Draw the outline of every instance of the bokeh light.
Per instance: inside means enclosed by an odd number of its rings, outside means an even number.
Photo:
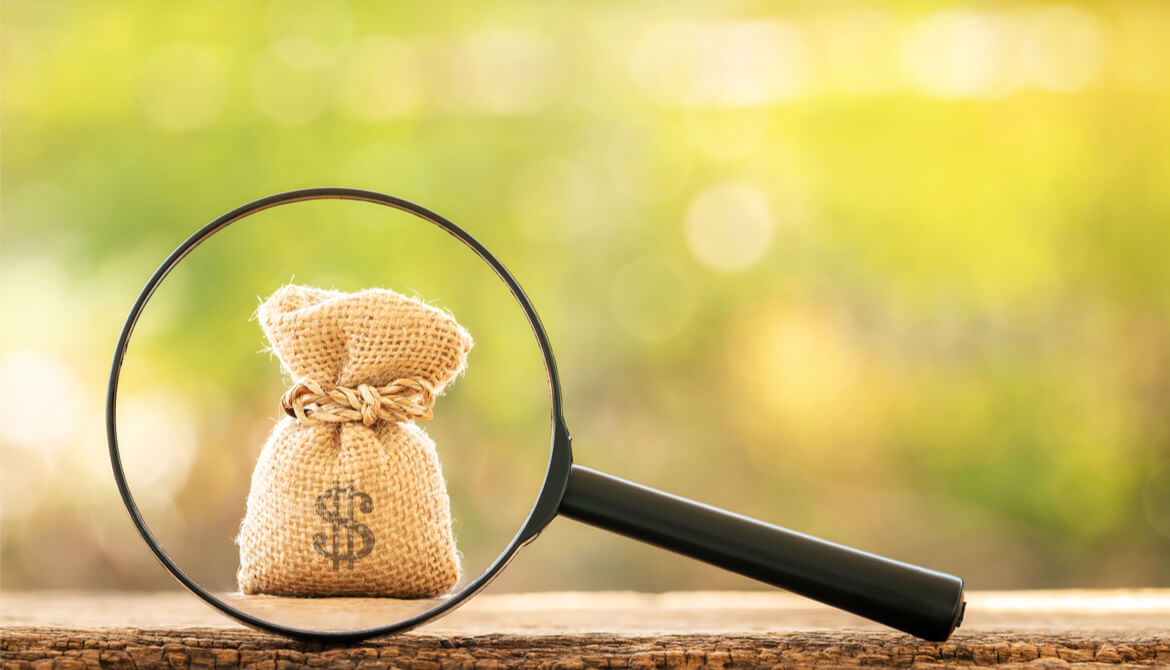
[[[9,351],[0,358],[0,387],[20,390],[9,401],[0,406],[0,438],[7,444],[34,451],[44,451],[51,456],[52,451],[66,444],[75,434],[78,422],[86,413],[89,398],[85,395],[81,379],[58,360],[42,351]]]
[[[354,46],[341,82],[340,101],[345,111],[354,118],[363,121],[382,121],[390,119],[416,116],[423,112],[428,88],[426,80],[427,72],[423,65],[425,58],[413,44],[384,36],[362,37]]]
[[[759,261],[768,250],[775,222],[767,202],[759,190],[746,184],[734,182],[722,182],[709,187],[697,195],[687,211],[685,222],[686,238],[692,253],[699,262],[714,269],[726,271],[742,270]]]
[[[352,37],[354,20],[350,4],[345,0],[310,1],[306,0],[277,0],[269,6],[266,26],[272,52],[284,63],[303,70],[318,70],[335,64],[342,58],[349,46]]]

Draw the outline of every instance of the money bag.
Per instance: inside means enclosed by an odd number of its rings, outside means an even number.
[[[291,285],[279,289],[261,305],[256,315],[273,351],[294,383],[279,401],[283,415],[263,446],[254,471],[238,542],[240,549],[239,589],[242,593],[297,596],[432,597],[451,590],[460,578],[460,562],[452,532],[449,500],[434,442],[414,420],[430,418],[435,398],[463,369],[473,340],[448,312],[385,289],[348,293]]]

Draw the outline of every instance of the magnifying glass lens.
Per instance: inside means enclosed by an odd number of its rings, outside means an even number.
[[[396,626],[442,606],[474,582],[508,549],[539,493],[548,461],[552,410],[544,357],[523,309],[490,265],[459,239],[417,217],[364,203],[328,200],[260,212],[205,239],[160,282],[139,317],[122,365],[117,394],[117,439],[124,480],[150,535],[185,577],[225,605],[270,624],[313,632],[352,632]]]

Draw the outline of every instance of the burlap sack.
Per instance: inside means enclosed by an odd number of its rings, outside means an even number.
[[[280,400],[285,412],[262,449],[253,476],[238,543],[240,547],[239,587],[242,593],[296,596],[379,596],[413,598],[434,596],[449,590],[459,581],[460,565],[451,528],[449,501],[434,443],[411,419],[429,418],[434,396],[462,370],[473,340],[448,313],[387,290],[371,289],[352,294],[286,285],[262,304],[257,314],[263,330],[294,385]]]

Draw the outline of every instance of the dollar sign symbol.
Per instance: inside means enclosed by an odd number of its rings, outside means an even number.
[[[339,569],[342,561],[346,561],[348,569],[353,569],[355,560],[365,557],[372,551],[375,540],[373,532],[366,526],[356,521],[354,517],[355,507],[363,513],[368,514],[373,511],[372,498],[366,493],[356,490],[353,483],[348,483],[343,489],[336,480],[331,488],[316,498],[315,510],[320,517],[333,526],[330,534],[319,532],[313,535],[313,546],[316,551],[327,559],[331,559],[335,570]],[[355,552],[354,546],[355,534],[361,539],[361,547]],[[345,533],[344,553],[342,553],[340,533],[344,527]],[[327,549],[326,542],[331,542],[332,553]],[[344,501],[345,513],[341,513]]]

